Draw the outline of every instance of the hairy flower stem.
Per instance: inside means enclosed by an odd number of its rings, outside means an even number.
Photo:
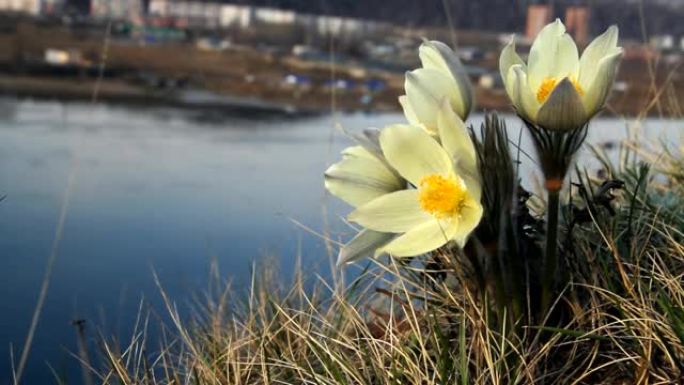
[[[541,301],[542,320],[550,306],[552,298],[554,277],[556,276],[556,271],[558,263],[558,250],[557,246],[560,202],[560,189],[548,189],[547,228],[544,267],[544,273],[542,277],[542,297]]]

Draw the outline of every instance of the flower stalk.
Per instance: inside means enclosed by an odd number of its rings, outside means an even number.
[[[547,226],[545,251],[543,265],[541,310],[544,314],[549,310],[553,296],[555,279],[557,272],[559,259],[558,248],[558,233],[560,209],[560,194],[564,181],[575,155],[580,148],[586,138],[588,130],[588,124],[574,129],[561,131],[548,129],[528,121],[525,122],[533,140],[544,176],[544,186],[547,192]]]
[[[554,276],[555,278],[558,262],[558,232],[560,204],[560,190],[547,190],[548,199],[547,218],[547,227],[545,251],[544,262],[544,272],[542,278],[542,290],[541,307],[543,313],[549,309],[552,299]]]

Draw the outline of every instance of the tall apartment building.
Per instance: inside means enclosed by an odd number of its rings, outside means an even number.
[[[61,9],[63,5],[62,0],[0,0],[0,12],[25,14],[34,16],[51,15],[58,13]]]
[[[584,6],[570,6],[566,8],[565,19],[565,25],[568,32],[572,35],[574,39],[580,46],[588,43],[589,35],[589,19],[590,15],[588,7]]]
[[[143,17],[143,5],[142,0],[91,0],[90,7],[90,16],[96,19],[121,20],[125,20],[135,22],[140,22]]]
[[[542,28],[546,25],[552,20],[553,12],[551,5],[529,5],[527,12],[527,20],[526,24],[525,35],[528,39],[532,39],[540,32]]]

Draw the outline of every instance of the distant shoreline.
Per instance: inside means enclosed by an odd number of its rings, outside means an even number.
[[[167,106],[234,111],[238,114],[304,115],[351,111],[386,112],[400,111],[398,97],[404,93],[404,72],[399,68],[415,68],[409,64],[396,62],[392,68],[375,66],[363,57],[332,63],[325,56],[314,58],[298,56],[285,47],[276,52],[263,47],[235,44],[226,49],[214,50],[201,48],[189,42],[172,42],[144,45],[131,40],[113,39],[107,47],[106,61],[102,63],[103,39],[91,33],[74,31],[62,26],[43,25],[27,22],[18,22],[12,28],[0,32],[0,46],[8,48],[0,51],[0,95],[49,99],[90,101],[97,89],[97,100],[101,102]],[[620,90],[615,90],[606,112],[618,116],[681,116],[680,101],[684,99],[682,78],[663,62],[651,69],[648,63],[638,57],[624,60],[619,73]],[[476,87],[476,109],[480,111],[511,111],[510,103],[498,79],[498,47],[489,47],[484,59],[466,64],[476,70],[471,77]],[[653,70],[655,79],[649,77]]]
[[[171,93],[151,92],[139,87],[129,86],[120,82],[104,80],[97,87],[94,81],[75,83],[55,78],[15,77],[8,77],[0,75],[0,97],[8,98],[86,102],[93,102],[133,106],[172,107],[193,110],[219,110],[236,115],[253,116],[261,115],[268,116],[289,116],[296,117],[323,114],[329,111],[318,109],[310,109],[266,101],[215,94],[200,90],[196,90],[193,98],[193,91]],[[96,96],[94,91],[96,87],[100,88]]]

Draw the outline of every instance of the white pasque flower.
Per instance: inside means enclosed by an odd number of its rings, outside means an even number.
[[[421,127],[413,125],[392,125],[382,130],[379,140],[385,159],[412,187],[382,195],[358,207],[347,218],[371,231],[399,234],[396,238],[376,250],[376,254],[387,253],[396,257],[416,256],[432,251],[452,241],[462,247],[470,234],[480,222],[483,211],[480,201],[481,191],[479,179],[468,172],[461,172],[460,164],[469,165],[474,162],[474,148],[467,132],[454,129],[454,123],[461,122],[448,103],[444,103],[438,114],[439,126],[450,129],[441,129],[442,145]]]
[[[463,65],[455,53],[445,44],[438,41],[426,41],[419,47],[419,56],[422,64],[422,68],[407,72],[405,82],[405,95],[399,98],[407,120],[413,125],[420,125],[433,135],[437,135],[437,115],[443,100],[447,99],[453,109],[462,120],[466,119],[473,107],[473,90]]]
[[[332,194],[354,207],[360,206],[386,194],[406,188],[406,181],[397,174],[387,163],[384,159],[378,144],[366,138],[360,138],[366,146],[359,145],[347,148],[342,151],[342,160],[328,168],[325,173],[325,187]],[[386,233],[363,229],[353,239],[341,248],[338,257],[338,266],[375,253],[377,249],[388,243],[396,234]]]
[[[472,213],[471,207],[479,208],[479,173],[477,169],[476,151],[464,123],[453,111],[448,101],[444,101],[437,117],[441,146],[421,128],[414,126],[391,126],[382,131],[380,138],[372,132],[367,132],[365,136],[357,137],[362,146],[349,147],[342,152],[343,159],[329,168],[325,174],[325,187],[333,194],[356,208],[364,207],[395,192],[407,190],[408,183],[401,171],[395,168],[387,156],[391,156],[394,162],[410,163],[419,159],[423,152],[426,159],[436,157],[443,162],[444,173],[440,174],[446,182],[446,192],[450,186],[453,192],[463,192],[459,188],[467,188],[466,192],[476,203],[468,199],[464,200],[463,215]],[[344,264],[367,256],[378,255],[384,252],[390,252],[398,256],[409,255],[405,253],[394,252],[401,243],[395,244],[388,249],[384,247],[399,235],[396,231],[379,231],[374,227],[364,229],[340,250],[337,264]],[[427,179],[422,191],[426,206],[436,210],[440,206],[428,206],[432,204],[455,205],[461,195],[455,196],[444,195],[442,202],[437,199],[430,200],[430,191],[439,191],[435,187],[442,179],[435,177]],[[454,230],[454,219],[439,217],[449,232],[443,233],[444,237],[435,243],[434,239],[423,243],[421,239],[414,239],[414,256],[434,249],[444,244],[451,239],[445,236]],[[453,237],[461,244],[465,243],[466,231],[470,222],[464,220],[460,224],[461,231]],[[407,130],[412,134],[419,130],[418,147],[412,147],[412,139],[402,133]],[[408,145],[407,155],[397,154],[396,144]],[[393,218],[392,213],[379,213],[390,221],[402,221],[401,217]],[[455,182],[455,189],[447,183]],[[375,214],[368,213],[371,217]]]
[[[559,19],[543,28],[532,45],[527,64],[516,54],[514,39],[502,50],[500,58],[500,71],[508,95],[517,111],[525,120],[551,130],[565,131],[581,127],[603,108],[614,83],[618,65],[623,53],[622,48],[617,46],[618,38],[618,27],[612,26],[593,41],[584,51],[580,59],[576,44],[566,32],[565,27]]]

